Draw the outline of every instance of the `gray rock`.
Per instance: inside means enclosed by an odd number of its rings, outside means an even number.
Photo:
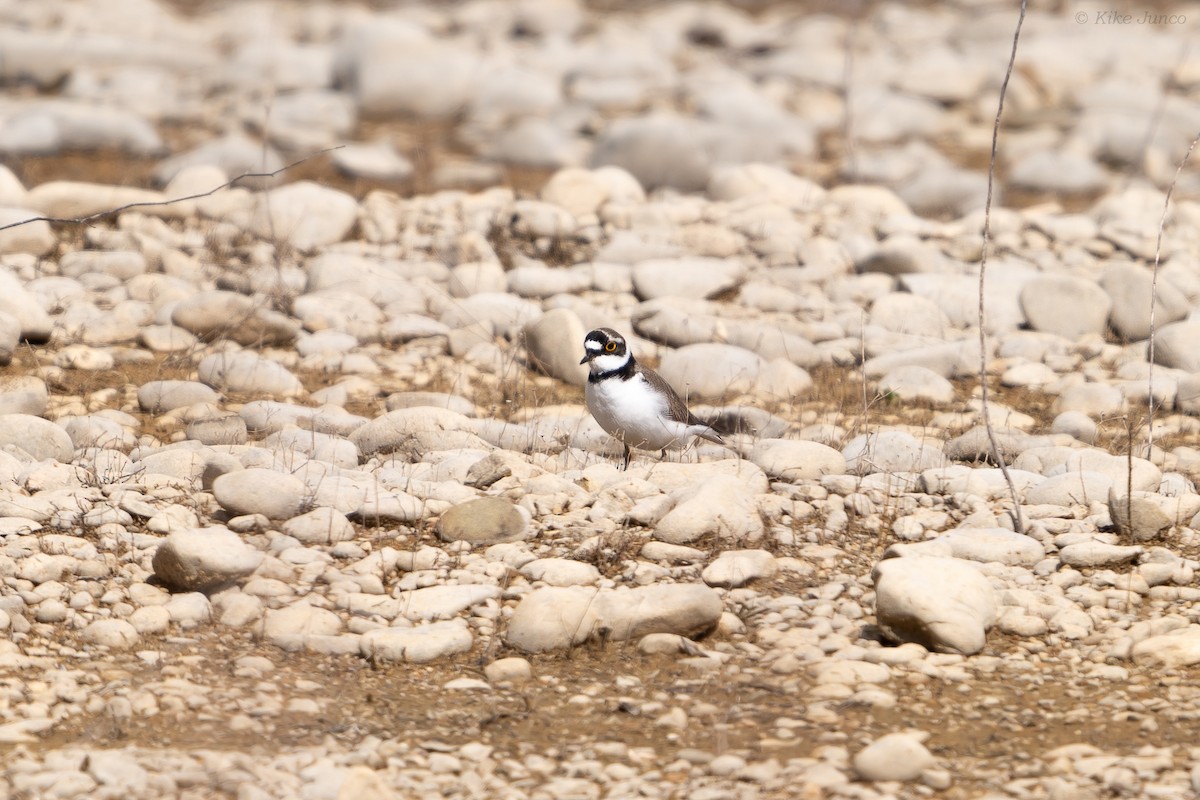
[[[236,445],[245,444],[247,440],[247,427],[244,419],[233,413],[195,420],[188,423],[186,430],[186,438],[208,445]]]
[[[470,417],[474,416],[476,412],[474,403],[460,395],[437,392],[399,392],[389,395],[385,400],[385,408],[389,411],[426,406],[447,409],[463,416]]]
[[[546,298],[561,294],[577,294],[592,287],[591,269],[584,265],[580,267],[554,268],[538,264],[533,264],[516,267],[507,273],[509,291],[519,296],[529,298]]]
[[[708,196],[715,200],[728,202],[752,200],[774,203],[796,211],[812,211],[819,207],[827,193],[819,184],[799,176],[780,166],[762,163],[715,165],[707,190]]]
[[[720,596],[709,588],[693,584],[662,584],[623,590],[602,590],[580,587],[547,587],[534,590],[525,596],[514,611],[505,638],[509,645],[525,652],[542,652],[567,648],[598,636],[613,641],[636,639],[651,633],[673,633],[683,636],[692,636],[713,629],[720,617],[723,608]]]
[[[541,307],[527,300],[504,293],[478,293],[446,307],[441,316],[440,321],[452,329],[462,328],[482,322],[494,325],[496,332],[508,339],[517,337],[526,325],[534,321],[543,314]]]
[[[924,771],[934,766],[937,761],[922,742],[929,735],[906,732],[887,734],[872,742],[854,756],[852,763],[854,771],[862,781],[911,781],[919,778]]]
[[[192,350],[197,345],[199,340],[191,332],[174,325],[149,325],[140,329],[138,333],[138,342],[148,349],[155,352],[170,353]]]
[[[304,543],[326,545],[334,544],[355,538],[356,532],[353,526],[344,514],[334,508],[320,507],[308,512],[291,518],[284,522],[281,529],[284,533]]]
[[[382,141],[371,143],[353,143],[345,144],[331,154],[333,162],[342,173],[350,177],[384,181],[404,181],[411,177],[415,168],[410,160],[397,152],[389,141]]]
[[[1066,545],[1059,550],[1059,558],[1063,564],[1077,568],[1085,568],[1115,566],[1131,562],[1144,552],[1144,548],[1137,546],[1120,546],[1097,541],[1085,541]]]
[[[1051,425],[1051,433],[1065,433],[1086,444],[1094,444],[1098,433],[1098,426],[1092,418],[1080,411],[1064,411],[1055,417]]]
[[[54,323],[35,296],[25,288],[24,282],[8,269],[0,269],[0,312],[14,318],[19,322],[21,338],[35,344],[41,344],[49,340]]]
[[[762,535],[763,527],[752,491],[745,481],[731,475],[715,475],[674,492],[675,505],[658,523],[654,530],[654,538],[673,544],[686,544],[709,535],[737,542],[754,541]]]
[[[45,381],[35,376],[18,375],[0,379],[0,415],[13,414],[23,414],[40,417],[46,409],[49,395]]]
[[[623,203],[640,203],[645,201],[645,192],[635,178],[623,169],[610,166],[592,170],[577,168],[559,169],[543,186],[539,193],[542,200],[562,208],[577,217],[597,213],[604,204],[613,201]]]
[[[894,367],[879,380],[879,391],[886,396],[892,396],[905,401],[921,400],[941,404],[951,403],[955,396],[953,384],[948,380],[930,369],[916,364]]]
[[[1192,666],[1200,662],[1200,625],[1193,624],[1159,635],[1149,636],[1133,644],[1131,655],[1136,663],[1167,669],[1177,669]]]
[[[891,292],[874,299],[867,317],[868,323],[894,333],[943,338],[951,326],[948,318],[933,301],[925,297],[907,292]]]
[[[294,651],[304,649],[313,637],[325,637],[338,635],[342,628],[342,622],[337,614],[327,609],[313,606],[305,599],[281,608],[268,609],[264,616],[262,630],[264,639],[288,651]]]
[[[178,591],[209,591],[232,583],[254,572],[262,562],[264,555],[244,542],[237,534],[223,527],[209,527],[173,531],[159,546],[155,552],[152,565],[155,574],[164,585]]]
[[[381,452],[393,452],[412,449],[419,453],[432,449],[446,449],[452,445],[453,434],[466,434],[474,429],[470,419],[451,410],[429,406],[419,406],[391,411],[354,429],[350,434],[350,438],[364,457]],[[459,445],[465,445],[469,437],[459,436]]]
[[[1071,275],[1044,275],[1029,281],[1021,290],[1020,297],[1021,309],[1032,329],[1057,334],[1073,340],[1090,333],[1104,335],[1113,303],[1107,292],[1093,281]]]
[[[70,463],[74,455],[74,446],[70,436],[64,428],[45,419],[25,414],[15,413],[0,415],[0,447],[11,446],[22,450],[36,460],[52,459],[62,463]]]
[[[654,259],[640,262],[633,267],[634,290],[640,299],[649,300],[666,297],[683,297],[697,299],[708,299],[736,287],[745,273],[745,266],[737,260],[693,257],[677,259]]]
[[[1017,159],[1009,171],[1009,182],[1014,186],[1029,190],[1070,194],[1094,192],[1105,187],[1107,180],[1104,170],[1090,157],[1085,154],[1056,149],[1045,149],[1031,152]]]
[[[214,167],[219,169],[220,180],[213,181],[207,171],[203,173],[195,172],[207,176],[199,185],[203,192],[232,177],[249,173],[263,173],[275,171],[284,166],[284,161],[274,147],[239,133],[232,133],[204,141],[195,147],[161,161],[156,168],[154,176],[157,184],[171,184],[189,170]],[[193,193],[188,191],[168,192],[173,198]],[[168,186],[168,190],[180,188],[176,185]]]
[[[924,443],[907,433],[895,430],[884,430],[874,434],[862,434],[850,440],[841,452],[846,461],[848,473],[859,475],[865,475],[874,473],[917,472],[948,465],[949,461],[938,447]]]
[[[377,662],[400,662],[423,664],[470,650],[474,639],[464,619],[456,619],[409,627],[376,628],[362,634],[360,648],[363,656]]]
[[[576,386],[585,386],[589,368],[579,363],[583,352],[582,343],[586,332],[583,324],[573,311],[558,307],[547,312],[537,320],[526,325],[524,330],[526,346],[531,362],[549,375]]]
[[[504,542],[522,541],[530,535],[526,518],[517,507],[507,500],[496,497],[484,497],[454,506],[441,517],[438,524],[438,535],[444,541],[463,541],[478,545],[489,545]]]
[[[1093,418],[1104,418],[1117,415],[1125,410],[1126,406],[1125,396],[1121,389],[1106,383],[1086,383],[1067,387],[1057,398],[1052,408],[1053,413],[1074,412],[1081,413]]]
[[[1200,355],[1196,347],[1197,337],[1200,333],[1200,321],[1181,321],[1163,325],[1161,320],[1157,323],[1162,325],[1157,331],[1156,340],[1155,361],[1160,364],[1192,373],[1200,372]]]
[[[275,401],[260,400],[246,403],[238,413],[246,420],[248,429],[256,433],[272,433],[291,426],[337,436],[347,436],[368,422],[366,418],[349,413],[339,406],[329,405],[310,407]]]
[[[40,214],[31,210],[0,205],[0,226],[5,226],[23,223],[0,231],[0,254],[14,254],[25,253],[40,257],[49,254],[57,244],[57,238],[48,222],[36,219]]]
[[[244,345],[288,345],[294,342],[299,332],[299,324],[286,316],[263,306],[261,302],[249,296],[227,291],[212,290],[198,293],[180,302],[172,312],[171,322],[204,340],[227,338]]]
[[[310,251],[342,240],[356,222],[358,214],[358,203],[351,195],[310,181],[298,181],[267,192],[260,197],[250,224],[250,230],[256,235],[269,240],[286,242],[300,251]]]
[[[878,625],[887,638],[897,643],[916,642],[930,650],[971,655],[984,649],[987,631],[996,621],[998,614],[997,598],[991,584],[983,574],[967,562],[956,559],[919,556],[888,559],[877,564],[872,573],[876,591],[876,616]]]
[[[550,586],[585,586],[597,584],[601,577],[600,572],[594,565],[571,559],[550,557],[534,559],[520,567],[521,574],[531,581],[539,581]]]
[[[846,461],[842,454],[832,448],[817,442],[801,440],[761,439],[755,445],[747,457],[753,463],[763,469],[770,477],[791,482],[815,480],[830,474],[844,474],[846,470]]]
[[[1125,487],[1114,487],[1109,490],[1108,505],[1110,516],[1119,533],[1133,541],[1144,542],[1154,539],[1175,525],[1187,524],[1200,509],[1196,504],[1196,495],[1189,495],[1185,498],[1164,496],[1158,493],[1134,491],[1131,495],[1125,495]]]
[[[1047,478],[1025,492],[1025,502],[1031,504],[1045,504],[1069,507],[1073,505],[1088,505],[1092,502],[1105,502],[1114,482],[1112,477],[1103,473],[1092,471],[1074,471]]]
[[[977,374],[979,366],[979,344],[977,340],[963,340],[922,346],[909,349],[898,350],[870,357],[862,367],[867,378],[878,379],[901,367],[910,366],[923,367],[945,378],[961,377]]]
[[[996,562],[1012,566],[1032,567],[1045,557],[1045,549],[1040,542],[1033,538],[1004,528],[959,528],[922,542],[891,545],[885,553],[885,558],[895,556],[927,556],[955,558],[981,562]]]
[[[298,515],[303,510],[309,491],[304,482],[293,475],[268,469],[250,468],[219,476],[212,482],[212,493],[222,508],[234,515],[261,514],[270,520],[286,520]]]
[[[283,453],[285,464],[292,454],[299,453],[311,458],[345,468],[355,468],[359,463],[359,452],[354,443],[345,438],[298,427],[289,426],[270,434],[261,441],[260,446]]]
[[[363,30],[354,31],[344,44],[349,80],[362,113],[376,116],[411,115],[421,118],[441,118],[456,115],[468,106],[485,71],[478,53],[460,44],[434,39],[416,23],[394,22],[390,24],[365,26]]]
[[[1150,336],[1150,304],[1153,288],[1153,276],[1150,270],[1136,264],[1116,262],[1107,266],[1099,283],[1108,294],[1112,303],[1110,318],[1111,325],[1119,335],[1130,341],[1141,341]],[[1183,319],[1190,309],[1190,303],[1180,291],[1165,281],[1158,281],[1156,293],[1155,323],[1161,335],[1164,326]]]
[[[82,632],[83,639],[91,644],[100,645],[115,650],[125,650],[135,646],[140,640],[140,636],[134,626],[128,621],[121,619],[98,619],[88,624]]]
[[[1025,362],[1012,365],[1005,369],[1000,379],[1002,385],[1008,387],[1038,388],[1056,382],[1059,376],[1054,370],[1045,364],[1034,362]]]
[[[766,365],[763,359],[753,352],[725,344],[710,343],[689,345],[667,352],[661,360],[658,371],[686,401],[690,398],[717,399],[753,392]]]
[[[304,392],[303,383],[284,366],[248,350],[215,353],[202,359],[197,367],[197,374],[202,382],[218,390],[280,396],[293,396]]]
[[[778,568],[775,556],[765,550],[756,549],[752,550],[730,550],[722,552],[716,559],[703,570],[701,577],[707,585],[728,588],[737,588],[758,580],[772,577]]]
[[[432,586],[401,592],[397,598],[401,615],[411,620],[433,620],[450,618],[467,610],[491,600],[498,600],[502,593],[499,587],[488,584],[469,584],[459,585],[447,584]]]

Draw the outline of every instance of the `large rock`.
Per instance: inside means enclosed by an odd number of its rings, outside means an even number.
[[[769,477],[792,482],[799,482],[807,480],[818,480],[826,475],[845,474],[847,461],[839,451],[818,442],[803,440],[777,439],[760,439],[746,458],[761,468]]]
[[[46,419],[25,414],[16,413],[0,415],[0,446],[13,446],[21,449],[37,460],[52,459],[62,463],[70,463],[74,454],[74,447],[70,436],[64,428]]]
[[[377,628],[366,632],[360,639],[361,652],[364,657],[380,662],[426,663],[448,656],[468,651],[474,640],[465,620],[456,619],[409,627]]]
[[[933,651],[971,655],[983,649],[988,629],[995,623],[998,613],[996,593],[986,577],[967,562],[958,559],[919,556],[887,559],[877,564],[872,573],[876,592],[876,621],[887,639],[898,643],[915,642]]]
[[[1045,557],[1045,549],[1041,543],[1032,537],[1001,528],[962,528],[953,530],[931,539],[914,543],[899,543],[891,545],[885,553],[885,557],[898,556],[910,557],[915,555],[954,558],[982,562],[996,562],[1008,565],[1032,567]]]
[[[1104,334],[1113,302],[1107,292],[1093,281],[1072,275],[1044,275],[1030,280],[1020,291],[1021,308],[1032,330],[1057,334],[1072,340],[1089,333]]]
[[[653,531],[656,539],[674,544],[686,544],[709,535],[738,542],[755,540],[763,534],[763,523],[758,513],[754,495],[746,481],[730,475],[717,475],[674,492],[676,504],[659,522]]]
[[[519,508],[506,499],[495,497],[484,497],[454,506],[444,513],[438,523],[438,535],[445,542],[463,541],[478,545],[490,545],[499,543],[519,541],[529,536],[528,523]]]
[[[1110,323],[1119,336],[1131,341],[1141,341],[1150,336],[1150,313],[1152,290],[1156,297],[1154,324],[1161,327],[1184,318],[1190,309],[1190,304],[1187,299],[1177,288],[1163,281],[1158,281],[1157,290],[1153,289],[1154,280],[1150,269],[1131,263],[1116,262],[1109,265],[1101,278],[1100,284],[1110,297],[1112,304]]]
[[[6,314],[16,319],[19,324],[21,338],[36,344],[48,342],[55,323],[35,295],[26,289],[24,282],[8,269],[0,267],[0,313]]]
[[[852,763],[854,771],[862,781],[911,781],[919,777],[923,771],[934,766],[936,762],[933,756],[922,742],[928,735],[906,732],[900,732],[885,735],[872,742],[854,756]]]
[[[228,338],[243,345],[290,345],[299,334],[299,323],[283,314],[262,306],[262,301],[249,296],[227,291],[211,290],[198,293],[181,301],[172,312],[171,322],[202,339]]]
[[[214,388],[227,391],[278,396],[291,396],[303,393],[304,388],[300,380],[281,364],[247,350],[215,353],[201,360],[197,367],[197,374],[202,382]]]
[[[254,234],[267,240],[284,242],[301,251],[308,251],[341,241],[355,224],[358,214],[358,203],[351,195],[310,181],[300,181],[266,192],[260,197],[250,224],[250,229]]]
[[[602,590],[580,587],[547,587],[534,590],[525,596],[514,611],[506,635],[507,644],[526,652],[541,652],[566,648],[597,637],[615,641],[632,640],[651,633],[672,633],[684,636],[693,636],[713,629],[724,610],[720,596],[714,590],[695,584],[663,584],[624,590]]]
[[[303,481],[290,474],[269,469],[249,468],[221,475],[213,481],[211,489],[216,500],[225,510],[235,515],[261,514],[269,519],[286,520],[298,515],[303,508],[309,490]]]
[[[582,345],[586,332],[577,314],[567,308],[556,308],[547,312],[538,319],[527,324],[524,329],[527,352],[532,362],[549,375],[576,386],[585,386],[589,368],[579,363],[583,352]]]
[[[666,297],[683,297],[695,299],[707,299],[736,287],[745,273],[745,266],[740,262],[728,259],[691,257],[678,259],[652,259],[635,264],[633,271],[634,290],[641,300],[650,300]]]
[[[1193,666],[1200,663],[1200,625],[1193,624],[1161,635],[1150,636],[1135,643],[1132,649],[1132,656],[1137,663],[1150,665],[1168,669],[1176,669]]]
[[[884,430],[877,433],[859,435],[849,441],[841,452],[847,464],[847,471],[853,474],[864,475],[875,473],[918,472],[948,465],[949,461],[940,448],[923,442],[906,432],[894,430]]]
[[[666,352],[657,370],[683,398],[716,399],[735,396],[753,391],[765,366],[763,359],[755,353],[739,347],[717,343],[690,345]]]
[[[1156,338],[1155,361],[1165,366],[1180,369],[1190,373],[1200,372],[1200,355],[1195,344],[1200,340],[1200,321],[1187,320],[1162,325],[1158,330]]]
[[[175,590],[186,591],[206,591],[228,585],[254,572],[262,562],[263,554],[244,542],[237,534],[223,527],[210,527],[179,530],[172,533],[156,549],[152,563],[153,571],[163,584]]]

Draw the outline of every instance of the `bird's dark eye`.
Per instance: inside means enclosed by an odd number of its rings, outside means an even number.
[[[605,345],[605,352],[612,352],[616,350],[616,343],[611,341]]]

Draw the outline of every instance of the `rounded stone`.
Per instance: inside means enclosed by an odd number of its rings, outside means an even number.
[[[486,545],[519,541],[528,537],[528,522],[517,506],[502,498],[494,497],[485,497],[455,505],[444,513],[438,522],[438,535],[444,542],[462,541],[477,545]]]
[[[218,503],[227,511],[235,515],[261,514],[269,519],[289,519],[300,514],[310,490],[303,481],[292,475],[263,468],[250,468],[221,475],[212,482],[212,492]]]
[[[163,584],[173,589],[183,591],[205,591],[227,585],[253,572],[262,563],[263,555],[245,542],[236,533],[221,527],[179,529],[171,533],[156,550],[152,562],[154,573]]]

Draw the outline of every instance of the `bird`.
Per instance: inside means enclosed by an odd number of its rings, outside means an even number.
[[[683,448],[696,436],[722,445],[725,441],[712,427],[694,416],[684,401],[658,373],[636,361],[622,335],[610,328],[604,327],[589,331],[584,340],[585,354],[579,364],[589,364],[589,373],[585,391],[586,405],[598,424],[608,433],[622,442],[624,449],[623,470],[627,470],[631,459],[631,449],[659,450],[665,459],[667,448]]]

